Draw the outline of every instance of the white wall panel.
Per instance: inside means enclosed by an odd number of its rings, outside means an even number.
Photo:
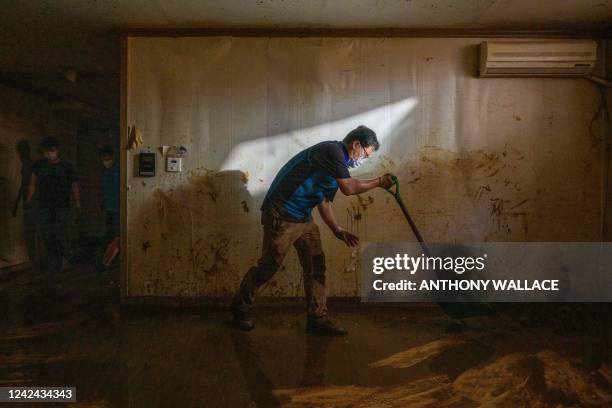
[[[258,211],[266,191],[278,169],[297,152],[319,141],[340,138],[361,123],[377,131],[383,147],[353,176],[364,177],[392,171],[399,175],[404,197],[426,239],[454,241],[586,241],[599,239],[601,179],[600,121],[595,122],[593,136],[587,130],[600,101],[596,86],[584,80],[539,78],[505,79],[476,79],[477,39],[382,38],[130,38],[128,54],[128,125],[142,129],[146,146],[182,145],[190,149],[182,174],[165,173],[160,165],[156,178],[127,177],[129,295],[231,297],[242,276],[259,255],[262,234]],[[338,195],[334,205],[338,218],[366,241],[414,240],[392,197],[380,189],[355,198]],[[329,295],[336,296],[358,295],[357,257],[322,226],[328,269]],[[263,296],[297,296],[302,293],[299,263],[293,252]],[[135,150],[128,152],[128,169],[132,168]]]

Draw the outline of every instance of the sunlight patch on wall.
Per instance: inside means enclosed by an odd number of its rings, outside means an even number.
[[[418,103],[418,98],[409,98],[368,111],[332,122],[241,143],[234,147],[219,170],[238,170],[248,174],[248,189],[251,195],[265,194],[279,169],[292,157],[300,151],[319,142],[329,140],[340,140],[351,130],[360,125],[364,125],[373,129],[377,134],[379,141],[383,144],[391,132],[414,110]],[[360,169],[360,173],[367,172],[370,165],[366,162]]]

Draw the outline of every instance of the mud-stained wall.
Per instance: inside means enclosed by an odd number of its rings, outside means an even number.
[[[0,86],[0,268],[17,265],[41,258],[44,254],[37,228],[37,209],[36,196],[30,208],[24,209],[23,200],[17,200],[20,189],[29,179],[32,164],[40,157],[39,145],[41,138],[47,135],[57,137],[62,143],[62,156],[74,163],[76,156],[76,126],[55,116],[52,104],[47,101],[30,95],[10,87]]]
[[[340,139],[359,123],[376,129],[383,147],[353,175],[359,178],[391,171],[399,175],[403,197],[427,240],[451,241],[592,241],[600,239],[601,207],[601,116],[596,116],[600,102],[598,88],[584,79],[527,78],[476,79],[477,39],[454,39],[130,38],[128,45],[127,124],[141,129],[146,146],[183,145],[190,151],[182,173],[165,173],[158,153],[158,175],[153,178],[136,178],[132,170],[137,150],[127,151],[127,229],[128,297],[145,295],[227,297],[234,292],[242,276],[257,259],[261,246],[260,203],[277,170],[296,152],[321,140]],[[340,221],[366,241],[404,241],[415,240],[392,198],[382,189],[355,197],[337,196],[333,206]],[[321,225],[328,270],[328,293],[332,296],[358,296],[358,252],[348,249]],[[300,270],[295,253],[290,253],[284,267],[261,294],[265,296],[298,296],[302,293]]]

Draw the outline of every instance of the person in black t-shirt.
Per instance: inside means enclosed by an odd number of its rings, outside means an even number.
[[[59,141],[51,137],[45,137],[41,143],[41,148],[45,157],[34,164],[29,184],[26,202],[30,203],[35,192],[38,191],[39,222],[41,233],[53,270],[57,271],[61,270],[64,258],[71,262],[73,261],[73,252],[69,241],[68,232],[71,216],[71,197],[73,197],[76,209],[80,209],[80,195],[77,174],[73,165],[60,158]]]

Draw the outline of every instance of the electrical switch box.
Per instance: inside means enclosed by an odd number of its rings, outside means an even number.
[[[166,164],[166,171],[169,172],[181,172],[182,170],[182,158],[180,157],[167,157]]]
[[[141,177],[151,177],[155,176],[156,153],[148,151],[146,152],[142,152],[139,154],[138,167],[138,175]]]

